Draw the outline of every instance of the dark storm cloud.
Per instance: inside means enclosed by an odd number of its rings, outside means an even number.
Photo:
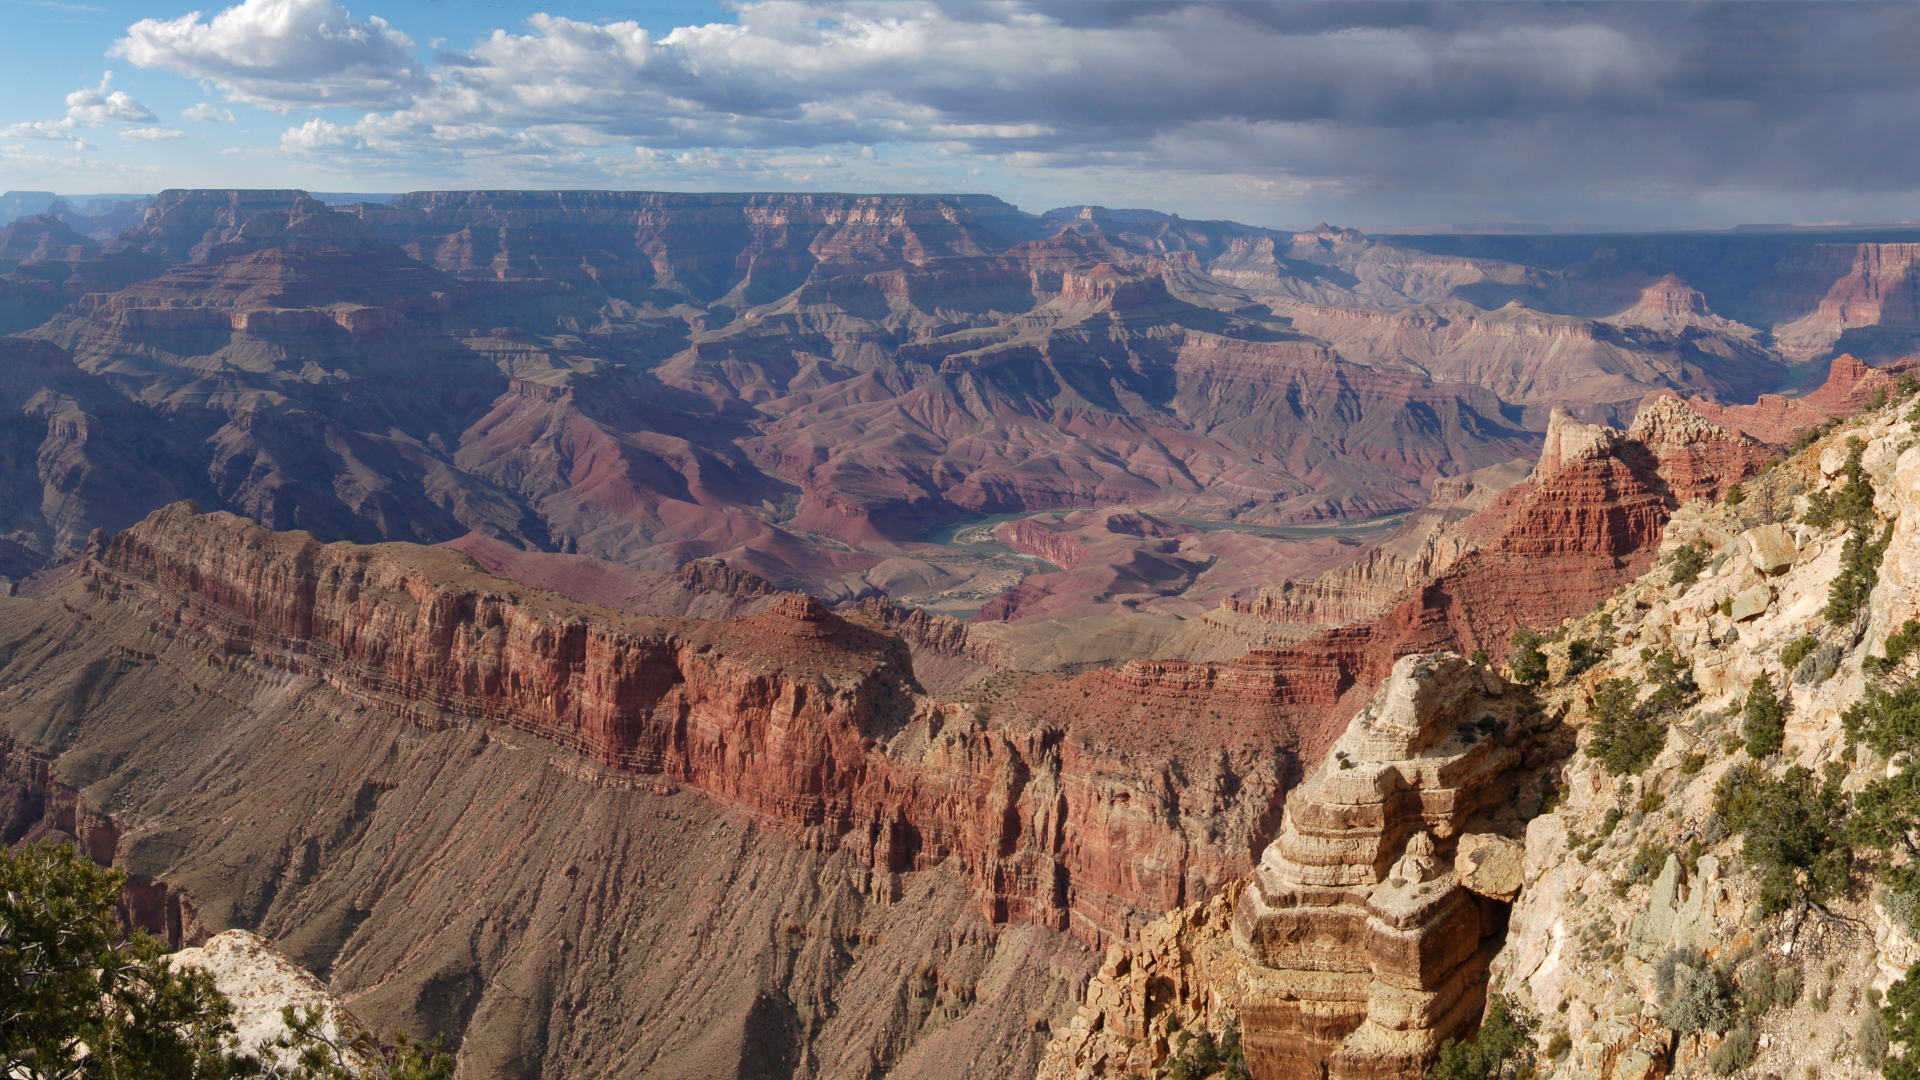
[[[417,159],[553,154],[566,148],[629,144],[646,152],[773,151],[846,144],[920,146],[1022,168],[1110,168],[1140,175],[1208,172],[1375,193],[1446,182],[1468,197],[1526,187],[1597,193],[1711,186],[1736,189],[1902,191],[1913,186],[1920,146],[1920,11],[1906,4],[1575,5],[1461,4],[1095,5],[745,4],[733,23],[681,28],[660,37],[633,23],[594,24],[544,16],[442,56],[423,74],[397,45],[407,39],[378,19],[355,24],[332,0],[251,0],[218,16],[138,24],[117,51],[138,63],[209,79],[234,100],[285,110],[362,100],[381,110],[353,125],[314,120],[287,133],[287,148]],[[280,38],[329,28],[325,54]]]

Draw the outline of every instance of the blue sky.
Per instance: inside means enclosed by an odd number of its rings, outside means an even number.
[[[1088,201],[1279,226],[1514,221],[1710,227],[1756,222],[1920,219],[1920,7],[1906,4],[1251,4],[806,3],[524,4],[438,0],[250,0],[200,9],[153,0],[0,0],[13,68],[0,109],[0,188],[86,193],[151,191],[173,186],[287,186],[334,192],[496,187],[710,190],[986,191],[1032,210]]]

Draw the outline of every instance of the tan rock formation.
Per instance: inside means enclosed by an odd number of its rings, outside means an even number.
[[[1477,894],[1498,900],[1511,902],[1523,886],[1524,846],[1497,834],[1470,834],[1461,836],[1456,849],[1455,870],[1464,887]]]
[[[1476,1022],[1504,908],[1464,888],[1447,860],[1470,816],[1507,795],[1496,782],[1521,764],[1520,739],[1531,729],[1520,698],[1492,675],[1448,654],[1403,657],[1378,695],[1353,720],[1318,773],[1290,794],[1280,836],[1269,847],[1235,910],[1234,943],[1248,964],[1239,1000],[1243,1043],[1250,1068],[1259,1077],[1417,1075],[1440,1040]]]
[[[1239,980],[1246,963],[1232,946],[1232,914],[1245,882],[1236,882],[1210,900],[1173,911],[1147,925],[1134,943],[1114,943],[1088,989],[1085,1002],[1067,1028],[1051,1041],[1035,1080],[1091,1080],[1096,1077],[1145,1076],[1168,1057],[1176,1032],[1208,1030],[1220,1036],[1238,1020]]]
[[[1563,407],[1556,407],[1552,410],[1543,449],[1530,482],[1539,483],[1559,473],[1574,461],[1611,455],[1624,440],[1621,431],[1601,425],[1582,423]]]
[[[282,1010],[292,1007],[299,1015],[316,1008],[320,1010],[319,1034],[326,1040],[340,1046],[357,1073],[372,1076],[375,1063],[382,1061],[372,1032],[314,976],[279,954],[263,938],[244,930],[229,930],[213,936],[205,944],[176,951],[168,957],[172,966],[206,971],[234,1008],[233,1020],[240,1052],[262,1057],[274,1055],[273,1044],[288,1032]]]

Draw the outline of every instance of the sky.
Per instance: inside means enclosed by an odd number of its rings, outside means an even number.
[[[1032,211],[1079,203],[1145,208],[1275,227],[1523,222],[1707,229],[1747,223],[1920,220],[1920,5],[1835,3],[1681,4],[1336,3],[1120,4],[517,3],[508,0],[254,0],[197,9],[169,0],[0,0],[0,24],[12,38],[0,111],[0,189],[145,193],[169,187],[297,187],[315,191],[392,192],[439,188],[592,188],[725,191],[985,192]]]

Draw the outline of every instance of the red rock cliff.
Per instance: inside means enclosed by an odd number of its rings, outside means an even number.
[[[892,875],[959,858],[972,875],[986,916],[1072,930],[1098,943],[1245,872],[1270,828],[1292,763],[1273,737],[1138,756],[1084,716],[1086,694],[1064,679],[1042,679],[1007,706],[940,703],[919,693],[906,645],[870,619],[836,616],[810,597],[790,593],[771,609],[719,622],[638,617],[487,576],[457,552],[404,545],[324,545],[302,533],[274,533],[237,517],[176,503],[110,540],[99,533],[90,545],[83,586],[103,602],[135,604],[194,634],[234,661],[251,660],[321,679],[355,700],[430,728],[479,723],[515,727],[619,770],[670,777],[788,827],[810,844],[849,848],[871,865],[877,888],[898,887]]]

